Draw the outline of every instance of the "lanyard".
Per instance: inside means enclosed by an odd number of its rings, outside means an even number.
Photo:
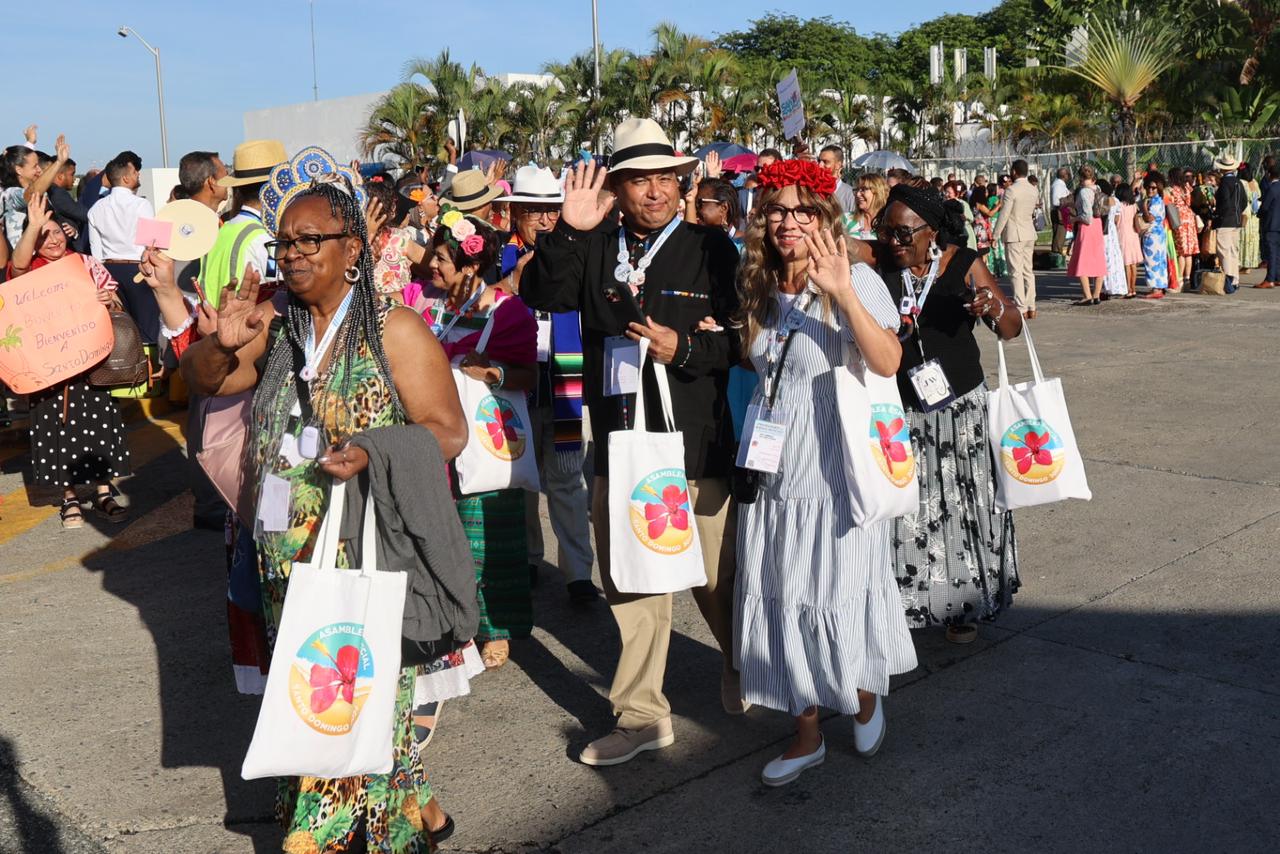
[[[305,381],[310,382],[316,378],[318,361],[322,360],[332,343],[347,314],[354,295],[354,288],[351,288],[343,299],[318,347],[315,342],[314,324],[310,327],[305,344],[305,363],[298,375]]]
[[[437,339],[443,342],[454,327],[472,308],[478,301],[486,290],[487,284],[483,282],[476,291],[459,309],[451,321],[445,326],[441,322],[444,312],[445,299],[440,299],[435,319],[430,326]]]
[[[614,272],[616,280],[621,283],[629,283],[633,293],[637,293],[645,281],[645,271],[651,264],[653,259],[666,241],[680,224],[681,220],[677,215],[663,230],[657,240],[640,259],[638,264],[633,265],[630,259],[630,253],[626,245],[625,228],[619,230],[617,264]]]
[[[921,314],[930,291],[936,279],[941,258],[933,260],[924,280],[925,284],[921,290],[915,291],[915,285],[918,280],[911,274],[909,268],[904,268],[901,272],[904,287],[902,301],[900,307],[900,312],[903,317],[915,319]]]
[[[780,374],[782,361],[786,356],[792,334],[803,326],[807,316],[807,309],[813,298],[813,293],[807,289],[780,319],[778,327],[772,331],[766,354],[766,370],[764,395],[770,410],[776,398],[775,384]]]

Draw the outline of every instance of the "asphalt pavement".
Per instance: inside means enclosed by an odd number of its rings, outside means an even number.
[[[1094,498],[1020,511],[1017,520],[1023,586],[1011,609],[969,646],[949,645],[937,630],[915,633],[921,666],[893,682],[885,747],[869,762],[854,755],[851,722],[834,716],[825,722],[828,761],[786,788],[767,789],[758,774],[790,736],[789,718],[763,709],[735,719],[720,711],[719,656],[690,596],[678,596],[667,681],[677,744],[614,768],[587,768],[573,759],[586,742],[612,725],[606,695],[619,640],[607,608],[571,609],[550,550],[536,594],[535,636],[513,644],[511,663],[474,681],[472,696],[447,703],[426,760],[434,787],[459,829],[441,850],[475,852],[577,852],[1118,851],[1273,851],[1280,836],[1280,572],[1280,458],[1270,441],[1280,417],[1275,365],[1280,356],[1280,291],[1243,290],[1232,297],[1187,295],[1070,308],[1062,274],[1039,274],[1045,301],[1032,328],[1046,373],[1062,378]],[[191,530],[179,413],[133,421],[129,441],[141,466],[122,484],[134,521],[111,530],[93,520],[80,532],[62,533],[48,493],[30,488],[23,446],[0,443],[0,687],[0,852],[43,854],[279,851],[272,783],[238,778],[258,703],[235,692],[226,638],[224,553],[220,534]],[[1028,376],[1025,347],[1017,342],[1008,350],[1014,374]],[[994,341],[982,335],[988,375],[994,372]]]

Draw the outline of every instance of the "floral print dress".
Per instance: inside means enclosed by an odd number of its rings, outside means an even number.
[[[344,852],[356,850],[394,854],[415,854],[431,850],[419,809],[433,796],[414,738],[412,711],[417,667],[401,669],[394,710],[393,761],[391,773],[334,779],[307,777],[281,778],[276,812],[286,828],[284,852]],[[281,532],[260,532],[257,541],[264,610],[269,640],[273,647],[279,626],[292,563],[310,559],[329,498],[329,477],[310,459],[294,466],[280,454],[280,438],[287,430],[300,436],[303,425],[287,417],[296,399],[294,384],[286,381],[278,393],[270,415],[255,419],[254,463],[261,482],[267,471],[290,482],[290,528]],[[372,428],[405,423],[405,414],[393,403],[392,390],[365,343],[360,345],[348,368],[343,352],[335,350],[328,366],[310,385],[316,424],[323,426],[326,442],[335,443]],[[377,325],[380,334],[392,305],[381,305]]]

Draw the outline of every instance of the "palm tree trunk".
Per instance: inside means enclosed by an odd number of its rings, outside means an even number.
[[[1119,117],[1121,128],[1122,144],[1125,148],[1125,157],[1127,176],[1131,178],[1137,171],[1136,152],[1136,120],[1133,105],[1120,104]]]

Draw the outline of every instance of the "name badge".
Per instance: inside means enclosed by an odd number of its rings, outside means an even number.
[[[552,323],[549,319],[545,320],[538,319],[537,324],[537,362],[544,363],[550,361],[551,351],[551,341]]]
[[[773,474],[778,472],[785,443],[786,421],[783,414],[770,410],[758,404],[748,406],[736,463],[740,467]]]
[[[279,456],[284,459],[291,468],[300,465],[306,458],[300,453],[298,440],[291,434],[286,433],[282,436],[279,451]]]
[[[639,386],[639,366],[640,362],[639,343],[622,336],[611,336],[604,340],[605,349],[604,356],[604,384],[603,395],[612,396],[637,393]]]
[[[938,359],[930,359],[923,364],[909,370],[909,377],[924,412],[932,412],[943,408],[956,399],[954,393]]]
[[[275,475],[269,473],[265,475],[258,507],[258,520],[261,531],[276,532],[288,530],[290,526],[290,482]]]

